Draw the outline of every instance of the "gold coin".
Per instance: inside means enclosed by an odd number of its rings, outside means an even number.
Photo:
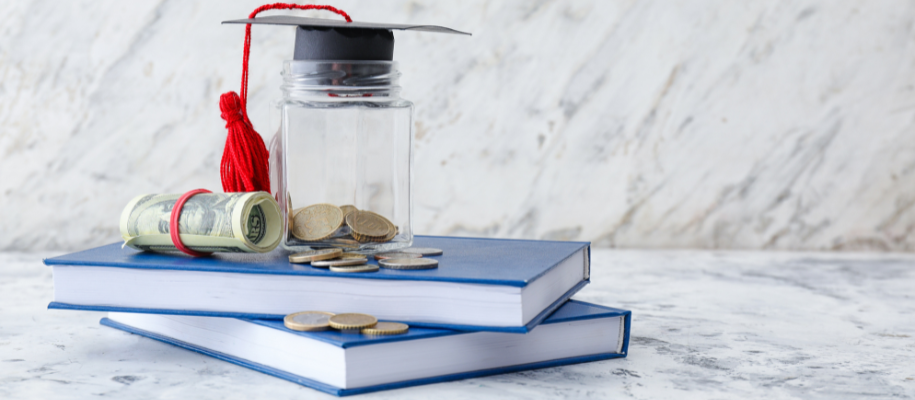
[[[327,260],[339,257],[343,253],[341,249],[335,248],[325,249],[311,250],[293,254],[289,256],[289,261],[292,263],[309,263],[313,261]]]
[[[394,234],[383,237],[367,236],[363,235],[353,234],[354,238],[361,243],[378,242],[387,242],[394,238]]]
[[[292,230],[294,225],[294,219],[293,221],[294,212],[292,207],[291,196],[287,191],[286,197],[287,217],[288,221],[288,225],[287,229]]]
[[[329,326],[329,319],[336,314],[320,311],[304,311],[287,315],[284,319],[284,325],[291,330],[302,331],[318,331],[327,329]]]
[[[379,271],[379,266],[372,264],[362,264],[364,265],[350,266],[329,266],[330,271],[334,272],[349,273],[374,272]],[[362,261],[365,263],[365,260]]]
[[[345,252],[340,255],[341,260],[342,259],[366,259],[367,257],[366,255],[357,253],[347,252]]]
[[[345,330],[360,329],[374,326],[377,322],[377,318],[370,315],[358,313],[346,313],[342,314],[338,314],[331,317],[328,324],[334,329]]]
[[[351,205],[344,205],[340,206],[340,208],[343,212],[344,213],[344,217],[350,213],[358,210],[355,206]]]
[[[369,335],[394,335],[406,333],[410,327],[406,324],[395,322],[378,322],[373,327],[361,329],[361,333]]]
[[[334,234],[343,222],[343,213],[341,209],[333,205],[324,203],[308,206],[294,213],[294,226],[292,232],[294,236],[304,241],[318,241],[329,237]]]
[[[399,228],[395,226],[395,228],[387,237],[386,236],[384,241],[386,242],[392,240],[398,233],[399,235]]]
[[[353,237],[357,240],[361,242],[368,240],[378,239],[382,239],[388,236],[391,232],[395,230],[394,225],[388,220],[382,216],[370,211],[355,211],[346,216],[345,222],[352,230]]]

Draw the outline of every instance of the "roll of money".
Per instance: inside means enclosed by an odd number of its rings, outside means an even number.
[[[180,239],[185,246],[200,252],[269,252],[279,244],[283,227],[279,206],[272,196],[265,192],[247,192],[243,193],[205,193],[192,196],[183,206],[179,221]],[[169,223],[173,206],[181,194],[148,194],[136,197],[127,204],[121,215],[120,230],[126,246],[143,251],[175,251],[170,234]]]

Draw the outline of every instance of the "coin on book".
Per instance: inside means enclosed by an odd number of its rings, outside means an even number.
[[[318,241],[332,236],[343,223],[343,211],[334,205],[321,203],[309,206],[296,211],[293,220],[294,221],[292,232],[295,237],[304,241]]]
[[[334,259],[318,261],[314,261],[310,264],[315,267],[332,267],[351,266],[362,265],[367,263],[367,258],[355,258],[343,259],[337,258],[339,259]]]
[[[368,264],[362,264],[364,265],[348,266],[330,266],[330,271],[334,272],[349,273],[374,272],[378,271],[379,269],[378,265]]]
[[[328,249],[323,249],[311,250],[293,254],[289,256],[289,261],[292,263],[309,263],[315,261],[326,260],[339,257],[344,252],[340,249],[336,248],[332,248]]]
[[[398,258],[421,258],[422,254],[398,252],[394,252],[380,253],[373,256],[377,260],[389,259]]]
[[[369,335],[394,335],[406,333],[410,327],[406,324],[395,322],[378,322],[373,327],[361,329],[361,333]]]
[[[399,258],[395,259],[387,259],[379,260],[378,262],[380,266],[388,269],[409,270],[433,269],[438,267],[438,261],[434,259],[422,258]]]
[[[356,258],[366,259],[367,257],[366,255],[358,253],[349,252],[345,252],[340,255],[341,260],[342,259],[358,259]]]
[[[284,319],[284,325],[291,330],[302,331],[315,331],[324,330],[329,327],[329,319],[336,314],[320,311],[304,311],[287,315]]]
[[[358,313],[343,313],[332,316],[329,321],[329,325],[334,329],[345,330],[360,329],[374,326],[377,322],[377,318],[370,315]]]
[[[423,256],[438,256],[443,254],[443,250],[434,248],[411,247],[409,248],[402,249],[398,252],[407,253],[412,253],[419,254]]]

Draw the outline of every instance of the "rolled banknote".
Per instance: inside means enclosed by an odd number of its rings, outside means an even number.
[[[203,193],[192,196],[183,206],[179,221],[179,232],[182,243],[193,250],[204,252],[267,252],[272,250],[280,243],[282,226],[281,214],[277,203],[268,192],[247,192],[243,193]],[[172,209],[180,194],[149,194],[139,196],[130,201],[121,214],[120,229],[125,245],[139,250],[162,251],[177,251],[171,239],[169,225]]]

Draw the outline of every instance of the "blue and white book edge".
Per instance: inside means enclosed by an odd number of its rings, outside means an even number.
[[[282,320],[286,315],[270,314],[236,313],[190,310],[156,309],[107,306],[95,306],[79,305],[56,302],[50,302],[47,309],[87,311],[142,313],[174,315],[199,316],[250,319]],[[587,280],[579,283],[563,295],[524,326],[510,327],[442,324],[415,322],[408,322],[411,326],[462,331],[485,331],[502,332],[523,334],[529,332],[539,324],[591,281]]]
[[[452,381],[476,377],[501,374],[533,369],[544,368],[617,358],[623,358],[627,356],[630,337],[631,321],[631,312],[582,302],[577,302],[609,310],[603,315],[571,316],[559,316],[555,319],[543,323],[557,323],[583,319],[599,318],[617,316],[624,316],[624,333],[623,342],[620,353],[607,353],[565,358],[547,361],[467,372],[364,387],[349,389],[345,389],[322,383],[277,369],[219,352],[211,350],[168,337],[139,329],[105,318],[100,319],[100,324],[143,336],[225,361],[336,396],[346,396],[427,384]]]

